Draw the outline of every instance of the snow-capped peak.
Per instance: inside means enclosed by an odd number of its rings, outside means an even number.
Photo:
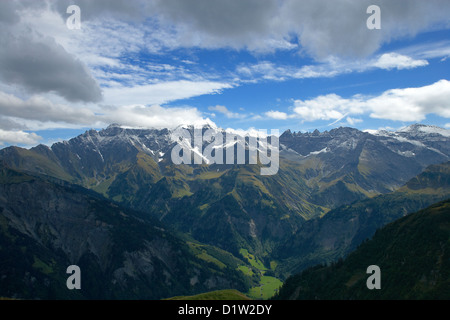
[[[402,135],[406,134],[414,136],[423,135],[429,135],[438,134],[445,137],[450,137],[450,130],[439,127],[432,125],[414,124],[409,126],[403,127],[397,130],[390,130],[384,129],[374,130],[368,129],[363,131],[370,134],[378,136],[385,136],[390,137],[395,136],[400,134]]]
[[[441,135],[445,137],[450,137],[450,130],[445,129],[437,126],[431,125],[414,124],[400,129],[396,132],[402,133],[419,134],[437,134]]]

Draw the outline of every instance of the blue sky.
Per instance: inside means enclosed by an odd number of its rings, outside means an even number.
[[[450,129],[450,2],[443,0],[366,1],[322,0],[311,1],[291,0],[178,0],[80,1],[52,0],[43,1],[9,0],[0,3],[0,133],[0,147],[15,145],[30,147],[39,143],[48,144],[73,137],[90,128],[101,129],[114,122],[129,127],[163,128],[180,125],[214,123],[217,127],[239,129],[272,129],[300,131],[327,130],[341,126],[351,126],[362,130],[386,128],[392,130],[414,123],[431,124]],[[372,4],[379,5],[381,29],[369,30],[367,8]],[[66,23],[73,13],[66,10],[73,3],[80,8],[80,29],[69,29]]]

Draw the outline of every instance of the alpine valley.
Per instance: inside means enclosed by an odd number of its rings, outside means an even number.
[[[291,279],[278,298],[327,297],[322,292],[299,291],[295,275],[316,265],[332,264],[358,249],[358,254],[373,254],[374,248],[382,248],[388,241],[375,245],[366,244],[367,239],[385,234],[376,231],[397,220],[389,229],[399,232],[401,224],[412,223],[420,229],[419,220],[412,216],[409,223],[406,216],[450,198],[450,130],[417,124],[395,131],[376,131],[364,132],[351,128],[340,128],[322,132],[299,133],[287,131],[280,136],[279,172],[272,176],[260,175],[260,165],[175,165],[171,159],[171,152],[177,142],[170,129],[133,129],[114,124],[101,131],[91,130],[73,139],[48,146],[40,145],[30,149],[8,147],[0,150],[0,297],[24,299],[162,299],[234,288],[254,299],[268,299],[276,293],[286,279]],[[66,268],[76,264],[81,268],[82,290],[68,290]],[[442,202],[437,209],[429,211],[430,218],[421,218],[432,233],[432,227],[448,229],[447,224],[439,226],[438,217],[431,219],[434,211],[447,218],[450,213],[448,203]],[[444,254],[435,245],[427,258],[448,265],[448,251]],[[346,278],[361,277],[359,269],[345,260]],[[333,287],[337,298],[367,297],[361,294],[343,292]],[[413,275],[419,280],[426,274],[426,290],[431,291],[430,269]],[[399,251],[414,245],[405,233]],[[435,285],[449,284],[449,273],[445,272]],[[407,298],[427,296],[417,287]],[[438,287],[436,295],[449,289]],[[218,127],[203,127],[221,131]],[[428,238],[424,236],[419,239],[426,242]]]

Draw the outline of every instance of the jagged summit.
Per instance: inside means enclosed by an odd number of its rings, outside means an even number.
[[[426,139],[441,137],[450,138],[450,130],[436,126],[419,124],[414,124],[395,131],[381,130],[369,130],[361,131],[357,129],[349,127],[341,127],[321,132],[317,129],[312,132],[296,132],[289,129],[280,135],[280,140],[300,139],[307,139],[311,138],[320,139],[337,139],[341,140],[356,139],[368,134],[381,137],[401,138]],[[87,131],[79,136],[72,139],[79,139],[94,143],[101,142],[107,138],[113,138],[129,140],[141,140],[142,137],[161,136],[170,137],[170,133],[182,128],[187,129],[191,131],[195,128],[202,128],[203,130],[212,129],[224,132],[230,132],[244,134],[249,132],[242,130],[241,131],[228,129],[226,130],[218,127],[212,121],[200,125],[194,124],[182,124],[173,128],[155,128],[133,127],[126,126],[116,123],[111,124],[104,129],[98,131],[93,129]],[[67,140],[59,143],[68,144]],[[318,151],[320,150],[310,150],[310,152]]]
[[[304,156],[328,157],[332,154],[338,156],[359,148],[373,149],[377,144],[403,157],[412,158],[433,157],[438,156],[444,161],[449,159],[450,151],[449,139],[450,131],[439,127],[419,124],[415,124],[396,131],[381,130],[364,132],[354,128],[346,127],[341,127],[321,132],[317,129],[312,132],[303,133],[287,130],[280,136],[281,150],[282,157],[287,151],[294,151],[299,155]],[[100,131],[90,130],[68,141],[57,143],[50,148],[54,151],[69,146],[76,151],[76,155],[81,157],[81,153],[94,151],[95,153],[103,155],[104,151],[112,153],[121,153],[121,149],[137,150],[153,156],[155,160],[161,161],[156,155],[161,153],[167,154],[175,141],[173,135],[176,130],[182,128],[187,129],[193,134],[194,128],[213,129],[222,132],[229,132],[211,123],[200,126],[183,124],[173,129],[166,128],[162,129],[150,128],[131,128],[115,123]],[[247,131],[231,130],[228,131],[240,135],[249,133]],[[366,146],[369,142],[372,146]]]

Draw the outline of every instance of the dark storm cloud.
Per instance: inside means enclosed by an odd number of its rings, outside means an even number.
[[[106,16],[131,20],[141,19],[152,14],[150,7],[152,1],[132,0],[79,0],[75,1],[71,0],[52,0],[51,2],[52,8],[62,16],[67,17],[67,7],[74,4],[80,7],[82,14],[84,20],[91,20],[100,18]]]
[[[158,0],[151,1],[131,0],[111,0],[45,1],[17,0],[13,1],[0,1],[0,24],[2,28],[0,35],[0,79],[7,84],[19,85],[33,93],[54,92],[70,101],[97,102],[102,98],[101,89],[85,65],[52,39],[27,29],[20,20],[20,11],[29,8],[46,9],[47,3],[65,19],[69,16],[66,11],[68,6],[75,3],[80,6],[82,22],[108,17],[112,19],[121,19],[138,25],[148,18],[158,21],[157,27],[146,31],[153,35],[162,34],[152,38],[158,41],[158,48],[221,48],[229,47],[254,51],[271,51],[296,48],[317,59],[326,59],[330,56],[363,57],[373,54],[384,44],[393,39],[408,36],[431,29],[437,25],[449,27],[450,0],[421,1],[417,0],[394,1],[388,0],[317,0],[313,1],[289,0]],[[366,26],[368,5],[380,5],[382,12],[382,30],[368,30]],[[149,27],[142,23],[143,28]]]
[[[13,130],[24,130],[28,128],[24,125],[5,117],[1,116],[0,117],[0,129],[8,131]]]
[[[297,44],[299,49],[308,52],[313,58],[325,58],[330,55],[363,57],[374,53],[381,45],[399,37],[412,36],[419,32],[428,30],[438,24],[446,28],[450,27],[448,12],[450,12],[450,0],[405,0],[401,1],[389,0],[360,0],[356,1],[340,0],[165,0],[144,1],[140,0],[118,0],[114,1],[102,0],[79,0],[75,3],[80,6],[83,19],[90,20],[107,16],[141,23],[147,17],[158,19],[160,27],[173,31],[173,35],[180,47],[190,47],[217,48],[230,47],[238,49],[245,48],[252,50],[272,51],[282,48],[293,49]],[[379,5],[382,13],[382,30],[368,30],[366,23],[369,16],[366,9],[371,5]],[[66,10],[68,5],[73,4],[70,0],[50,1],[53,8],[63,16],[67,17]]]
[[[18,85],[33,93],[40,93],[53,92],[72,102],[98,102],[103,97],[99,86],[82,62],[68,52],[51,38],[43,36],[25,27],[20,24],[20,17],[16,9],[23,9],[25,2],[0,1],[0,25],[2,29],[0,36],[0,79],[7,85]]]
[[[427,1],[413,0],[394,1],[390,0],[361,0],[357,1],[337,0],[321,0],[309,1],[287,0],[283,6],[281,14],[284,18],[282,23],[286,29],[296,33],[299,37],[300,43],[312,56],[322,58],[330,55],[345,56],[366,56],[372,54],[383,44],[395,38],[413,36],[419,32],[431,28],[439,23],[447,23],[448,28],[450,1],[444,0],[431,0]],[[368,30],[366,23],[368,18],[367,9],[370,5],[378,5],[381,10],[381,30]]]
[[[0,76],[3,81],[9,84],[16,84],[21,85],[33,93],[54,92],[65,98],[69,101],[96,102],[101,100],[101,91],[98,85],[84,65],[78,60],[66,51],[52,39],[43,37],[36,39],[24,34],[17,36],[10,34],[3,34],[0,38]]]
[[[14,1],[0,1],[0,24],[11,24],[15,23],[19,21],[19,16],[16,11],[16,5]]]
[[[262,34],[270,32],[270,25],[272,16],[276,16],[278,10],[277,1],[269,0],[230,0],[226,1],[220,0],[160,0],[155,2],[159,12],[163,14],[175,22],[189,24],[196,30],[209,33],[221,37],[231,37],[240,38],[244,35],[255,34]]]
[[[439,24],[445,28],[449,27],[450,0],[405,0],[401,1],[385,0],[360,0],[356,1],[340,0],[262,0],[156,0],[154,10],[176,25],[182,25],[189,30],[186,34],[204,35],[205,47],[209,44],[243,47],[257,47],[256,43],[269,46],[277,41],[289,40],[295,42],[296,37],[301,48],[316,58],[325,58],[330,55],[363,57],[372,54],[383,44],[397,37],[412,36],[421,31],[427,30]],[[366,23],[370,15],[366,10],[371,5],[378,5],[381,9],[381,30],[369,30]]]

